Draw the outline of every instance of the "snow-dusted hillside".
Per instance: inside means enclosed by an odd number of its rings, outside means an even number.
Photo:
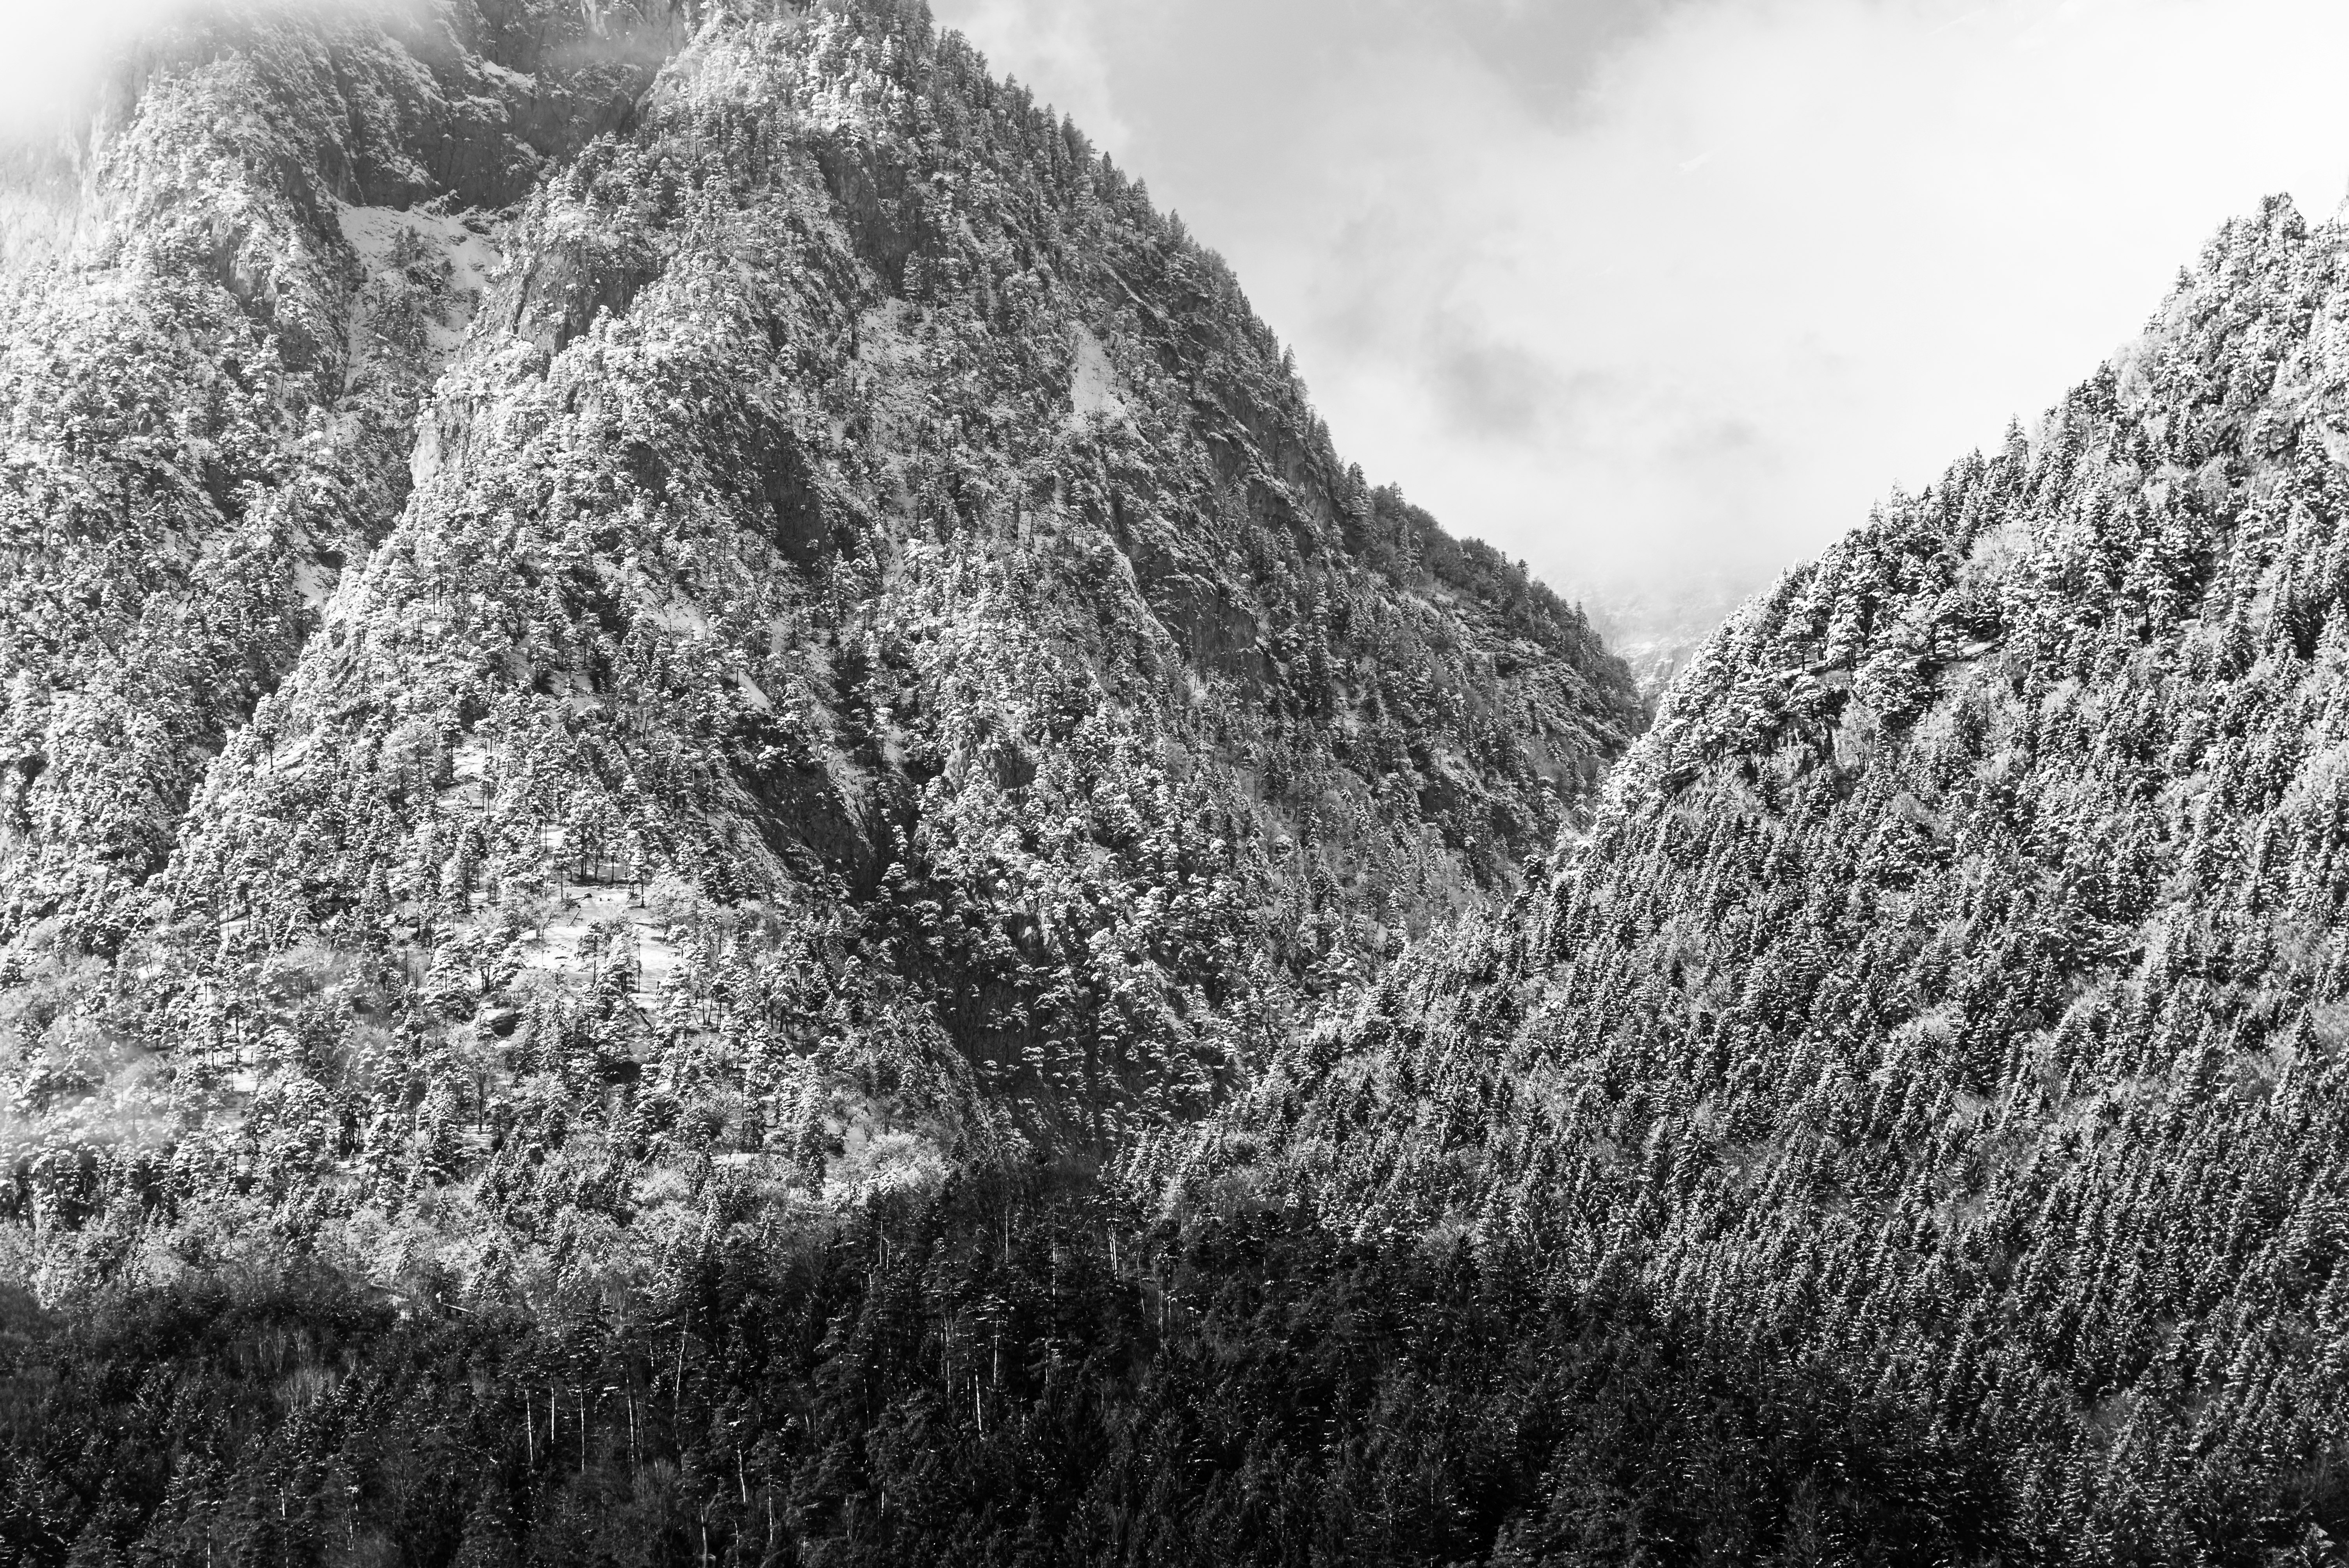
[[[1507,891],[1570,820],[1640,718],[1629,680],[1571,608],[1345,465],[1230,274],[1082,140],[906,7],[575,10],[455,4],[396,17],[257,10],[169,36],[125,77],[120,115],[87,127],[88,181],[74,247],[12,272],[0,388],[9,426],[0,714],[0,1026],[16,1093],[0,1136],[24,1163],[11,1266],[47,1291],[171,1275],[171,1248],[316,1245],[380,1283],[448,1275],[463,1290],[644,1272],[698,1226],[711,1180],[757,1214],[1037,1158],[1097,1159],[1216,1102],[1295,1023],[1430,928]]]
[[[1996,1463],[2010,1553],[2066,1562],[2326,1562],[2349,1505],[2349,230],[2307,224],[2281,200],[2222,232],[2139,341],[2000,452],[1964,460],[1744,608],[1697,655],[1615,778],[1591,836],[1506,915],[1386,974],[1350,1021],[1302,1038],[1189,1149],[1174,1187],[1307,1207],[1349,1233],[1458,1235],[1543,1256],[1567,1278],[1614,1278],[1730,1353],[1855,1379],[1882,1423]]]

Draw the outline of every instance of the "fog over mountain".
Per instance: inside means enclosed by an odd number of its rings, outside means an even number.
[[[2033,418],[1841,517],[1821,551],[1740,602],[1732,555],[1574,603],[1507,548],[1506,511],[1439,519],[1393,428],[1333,428],[1238,273],[1130,167],[908,0],[426,0],[393,5],[228,3],[20,17],[48,68],[0,185],[0,1561],[30,1564],[1012,1563],[2328,1563],[2349,1526],[2349,908],[2342,698],[2349,665],[2349,235],[2280,198],[2251,201],[2130,308],[2151,323]],[[1601,123],[1640,51],[1720,16],[1690,7],[1463,11],[1438,27],[1559,137]],[[1341,85],[1400,16],[1313,35]],[[1219,67],[1232,86],[1288,79],[1272,37]],[[1442,153],[1450,122],[1403,95],[1380,112]],[[1510,419],[1436,376],[1455,417]]]

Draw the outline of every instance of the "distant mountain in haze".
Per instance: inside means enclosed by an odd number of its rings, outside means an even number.
[[[1652,707],[1706,643],[1752,593],[1754,585],[1692,573],[1684,581],[1657,584],[1588,587],[1579,593],[1578,604],[1611,651],[1625,661],[1643,698]]]

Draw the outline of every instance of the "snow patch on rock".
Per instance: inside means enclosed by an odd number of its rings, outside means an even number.
[[[369,274],[360,315],[379,317],[388,301],[367,296],[405,292],[415,297],[429,351],[442,362],[458,348],[483,291],[504,258],[491,237],[492,222],[479,213],[437,211],[429,208],[398,209],[342,204],[337,209],[338,227]]]
[[[1089,329],[1081,324],[1072,327],[1073,358],[1071,385],[1071,423],[1079,424],[1094,416],[1113,419],[1124,418],[1128,409],[1121,381],[1102,345]]]

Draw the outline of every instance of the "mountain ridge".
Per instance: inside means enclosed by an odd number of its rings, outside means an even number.
[[[840,1562],[2327,1563],[2349,1509],[2349,232],[2273,201],[2221,231],[2139,337],[2048,412],[1792,570],[1704,641],[1653,710],[1580,611],[1346,462],[1233,274],[1081,136],[897,0],[633,9],[662,58],[594,45],[594,14],[450,1],[427,31],[237,12],[156,71],[92,168],[141,223],[6,276],[0,715],[1,1393],[2,1543],[29,1562]],[[324,104],[374,103],[382,189],[321,182]],[[513,181],[497,212],[459,201],[464,170]],[[577,45],[552,142],[529,116]],[[276,71],[286,88],[257,119],[225,107]]]
[[[512,154],[532,193],[505,219],[462,211],[462,184],[421,211],[321,200],[267,238],[133,263],[159,281],[193,262],[202,305],[342,398],[304,432],[247,441],[288,498],[248,575],[280,629],[249,644],[236,621],[213,656],[247,664],[250,717],[197,711],[148,655],[108,653],[149,685],[109,724],[161,726],[175,783],[95,787],[146,753],[61,746],[88,708],[39,644],[16,655],[10,1026],[24,1086],[12,1124],[23,1210],[78,1217],[18,1233],[19,1267],[47,1285],[173,1273],[149,1231],[155,1161],[169,1159],[171,1245],[197,1252],[285,1227],[381,1280],[447,1269],[487,1289],[516,1270],[656,1269],[717,1175],[750,1210],[933,1179],[957,1162],[1101,1156],[1224,1095],[1282,1027],[1430,924],[1514,882],[1642,718],[1628,680],[1575,611],[1339,460],[1283,351],[1220,264],[1086,145],[907,6],[713,9],[658,70],[591,53],[570,155]],[[337,72],[418,57],[398,33],[254,20],[249,36]],[[252,47],[191,66],[186,81],[251,84]],[[513,68],[466,54],[442,67],[538,99]],[[435,39],[512,39],[461,5]],[[561,44],[586,24],[512,9]],[[27,392],[18,419],[73,428]],[[390,116],[389,146],[434,125]],[[176,103],[168,71],[140,103]]]
[[[1967,459],[1750,603],[1701,651],[1613,779],[1587,842],[1557,861],[1547,886],[1373,986],[1353,1017],[1300,1041],[1189,1150],[1158,1150],[1175,1190],[1301,1205],[1344,1230],[1512,1239],[1577,1278],[1623,1276],[1723,1340],[1765,1355],[1861,1367],[1884,1398],[2007,1460],[2021,1532],[2066,1561],[2138,1561],[2295,1550],[2342,1528],[2343,1068],[2335,783],[2341,648],[2343,232],[2308,226],[2282,201],[2223,230],[2141,340],[1998,454]]]

